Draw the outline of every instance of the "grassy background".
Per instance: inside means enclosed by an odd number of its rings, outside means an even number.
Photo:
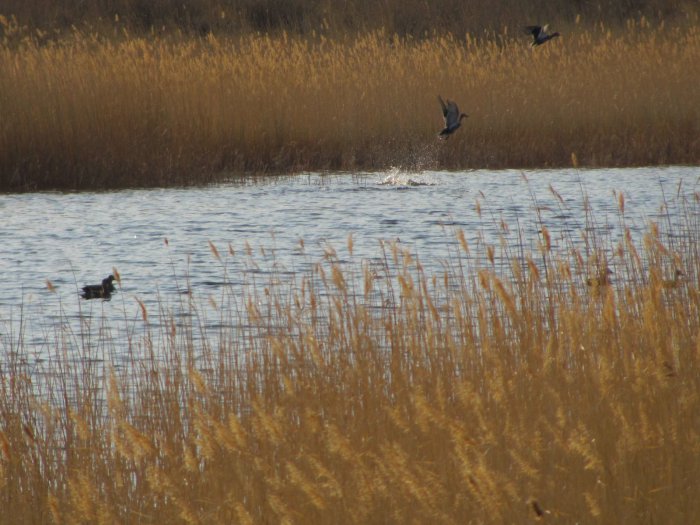
[[[427,1],[415,0],[385,0],[381,2],[369,0],[94,0],[87,2],[80,0],[4,0],[1,14],[16,16],[19,24],[28,28],[61,33],[73,26],[108,32],[114,31],[113,21],[118,20],[119,26],[137,34],[179,32],[191,35],[201,35],[212,31],[218,36],[255,32],[271,33],[282,31],[302,35],[321,32],[333,36],[380,30],[393,34],[418,37],[438,31],[459,35],[467,33],[481,35],[486,31],[501,31],[504,27],[517,28],[524,25],[550,22],[568,30],[579,16],[589,28],[602,22],[617,28],[629,19],[644,17],[653,22],[663,21],[674,24],[698,13],[697,3],[689,0],[626,0],[621,2],[608,0],[569,1],[565,0],[502,0],[495,4],[487,0],[465,2],[458,0]]]
[[[109,337],[112,320],[83,319],[79,335],[60,322],[47,335],[47,361],[29,364],[22,331],[1,337],[0,414],[0,498],[3,522],[54,523],[526,523],[541,519],[559,523],[680,523],[700,520],[696,483],[700,469],[700,324],[698,195],[691,195],[679,229],[670,233],[652,222],[640,244],[632,243],[621,196],[619,223],[624,232],[613,253],[590,237],[585,249],[564,243],[559,251],[551,248],[549,231],[544,227],[539,251],[521,255],[519,246],[467,244],[463,232],[454,232],[462,248],[436,275],[425,274],[414,254],[392,244],[382,256],[386,266],[365,267],[352,256],[352,243],[332,251],[311,273],[299,276],[294,290],[274,284],[243,287],[243,297],[223,286],[221,295],[208,299],[219,307],[221,324],[212,333],[201,330],[197,299],[189,298],[193,316],[178,318],[124,302],[127,341],[114,341]],[[586,276],[600,273],[608,264],[615,268],[614,286],[586,287]],[[212,262],[225,268],[231,256],[211,245]],[[130,362],[110,357],[128,346]],[[681,281],[672,279],[675,267],[685,272]]]
[[[242,173],[285,173],[309,170],[528,168],[568,165],[573,152],[583,167],[700,163],[698,67],[700,52],[697,5],[686,2],[632,1],[626,2],[500,2],[408,2],[243,0],[191,2],[141,1],[52,2],[8,0],[0,15],[0,190],[89,189],[205,183]],[[435,134],[442,124],[436,95],[455,99],[471,117],[448,144],[436,144]],[[531,51],[522,25],[549,21],[564,37]]]
[[[442,37],[414,40],[380,32],[338,39],[251,35],[233,39],[172,37],[110,39],[77,31],[56,43],[39,44],[34,38],[0,48],[0,114],[0,186],[3,190],[98,188],[204,183],[237,173],[338,169],[446,169],[566,166],[575,152],[582,166],[625,166],[700,162],[698,115],[700,104],[700,29],[652,27],[644,20],[614,32],[608,29],[576,30],[538,49],[530,49],[527,36],[501,34],[486,39]],[[435,139],[442,124],[437,95],[455,99],[470,116],[452,139],[443,144]]]

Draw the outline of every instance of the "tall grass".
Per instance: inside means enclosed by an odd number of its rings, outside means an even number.
[[[0,188],[6,190],[125,187],[208,182],[236,173],[337,169],[424,168],[525,167],[569,165],[572,151],[585,166],[619,166],[700,162],[700,141],[698,132],[700,33],[695,25],[687,29],[651,27],[643,20],[621,31],[573,29],[560,39],[532,51],[526,35],[497,34],[486,38],[439,36],[418,40],[381,33],[336,39],[253,35],[237,39],[139,38],[112,40],[78,32],[56,43],[40,44],[34,39],[0,48],[0,114]],[[470,117],[456,135],[444,144],[435,140],[442,123],[436,94],[455,99]]]
[[[624,2],[597,0],[574,2],[563,0],[502,0],[495,6],[489,0],[428,2],[417,0],[346,0],[341,2],[325,0],[93,0],[88,3],[78,0],[5,0],[0,7],[0,15],[15,16],[20,25],[31,31],[40,28],[48,39],[69,30],[72,26],[110,32],[115,21],[120,27],[139,34],[180,32],[197,36],[211,32],[220,35],[238,35],[253,32],[288,32],[296,34],[309,34],[317,30],[335,36],[382,29],[405,36],[421,37],[436,30],[456,34],[479,33],[535,23],[553,22],[558,26],[567,26],[580,16],[588,26],[603,22],[616,26],[631,18],[645,17],[653,21],[665,20],[675,22],[698,13],[698,5],[686,0],[631,0]]]
[[[42,381],[23,359],[22,337],[3,337],[3,367],[0,385],[0,494],[5,522],[174,523],[524,523],[541,519],[567,523],[692,523],[700,519],[696,480],[700,471],[700,311],[697,201],[689,202],[684,221],[675,231],[651,222],[642,243],[633,242],[619,198],[622,238],[611,248],[594,239],[582,249],[565,243],[557,250],[545,226],[538,251],[528,254],[507,243],[469,245],[462,231],[455,232],[461,248],[437,275],[426,274],[413,255],[392,244],[383,255],[384,267],[353,262],[351,238],[344,265],[331,249],[312,273],[300,276],[293,290],[273,285],[248,289],[239,300],[225,293],[216,302],[229,327],[214,335],[199,334],[196,320],[183,326],[167,316],[151,325],[145,307],[128,343],[133,358],[125,367],[101,366],[94,358],[110,354],[108,339],[80,339],[59,326],[49,349],[48,375]],[[612,286],[585,286],[586,277],[608,265],[616,270]],[[213,256],[225,266],[227,256],[210,244]],[[683,280],[669,279],[676,267],[684,272]],[[501,272],[497,260],[510,261]],[[592,222],[579,234],[590,235]]]

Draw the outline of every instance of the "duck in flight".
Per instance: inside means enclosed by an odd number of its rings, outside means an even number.
[[[547,32],[549,27],[548,25],[540,26],[534,25],[532,26],[526,26],[526,33],[533,35],[533,41],[530,45],[533,47],[541,45],[550,40],[561,35],[557,32],[549,34]]]
[[[107,300],[111,298],[111,294],[116,291],[113,282],[116,278],[110,274],[107,278],[103,279],[101,284],[95,285],[87,285],[82,288],[82,298],[87,299],[92,299],[101,298]]]
[[[445,127],[440,131],[439,136],[441,139],[445,140],[461,126],[461,120],[468,117],[468,115],[460,112],[456,103],[448,99],[446,103],[438,94],[438,99],[441,105],[445,124]]]

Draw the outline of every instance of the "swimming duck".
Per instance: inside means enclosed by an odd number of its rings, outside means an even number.
[[[673,279],[666,279],[662,280],[662,287],[668,289],[673,289],[677,288],[683,284],[685,275],[683,271],[677,268],[674,273]]]
[[[468,117],[468,115],[460,112],[456,103],[448,99],[446,104],[438,94],[438,99],[441,105],[445,124],[445,127],[440,131],[439,136],[441,139],[445,140],[461,126],[461,120]]]
[[[87,285],[82,288],[82,298],[87,299],[94,299],[98,298],[107,299],[111,298],[111,294],[117,290],[112,283],[115,279],[114,275],[109,275],[107,278],[103,279],[101,284],[97,285]]]
[[[560,33],[556,32],[550,34],[546,33],[549,27],[548,25],[540,26],[532,25],[534,26],[526,26],[526,33],[533,35],[533,41],[530,45],[533,47],[541,45],[553,38],[560,36]]]

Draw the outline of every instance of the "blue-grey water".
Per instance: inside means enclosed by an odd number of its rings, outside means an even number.
[[[567,242],[582,242],[582,231],[596,232],[611,249],[622,234],[619,194],[625,195],[624,224],[639,238],[651,220],[664,225],[678,216],[677,210],[699,191],[700,167],[668,167],[662,168],[578,170],[441,172],[328,175],[308,174],[253,183],[239,182],[198,188],[138,190],[90,193],[42,193],[0,195],[0,344],[7,349],[25,328],[23,344],[44,353],[56,336],[51,327],[60,318],[138,318],[141,301],[154,319],[160,307],[177,309],[184,297],[219,300],[223,286],[234,295],[238,286],[257,281],[263,284],[268,275],[291,276],[303,273],[332,249],[339,260],[352,264],[381,258],[381,242],[396,242],[417,256],[428,275],[441,272],[443,261],[459,252],[454,230],[461,228],[472,247],[497,242],[507,223],[509,243],[525,253],[537,251],[543,224],[550,230],[555,249],[564,249]],[[110,301],[82,301],[77,293],[82,285],[101,282],[115,268],[121,275],[120,289]],[[348,253],[347,239],[352,234],[353,254]],[[220,260],[215,257],[209,243],[218,249]]]

